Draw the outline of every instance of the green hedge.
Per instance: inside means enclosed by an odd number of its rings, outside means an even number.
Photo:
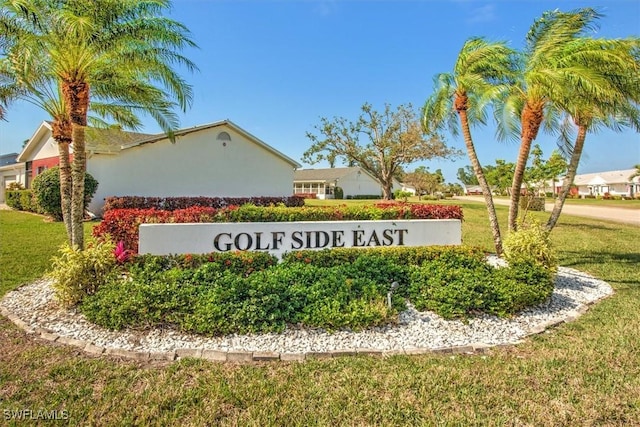
[[[6,204],[13,209],[30,212],[42,213],[36,201],[32,190],[7,190],[5,194],[6,196]]]
[[[55,166],[46,170],[35,177],[32,184],[33,193],[37,204],[42,211],[53,218],[58,221],[63,221],[61,202],[59,167]],[[98,182],[89,173],[85,173],[84,201],[85,207],[89,204],[98,187]]]
[[[145,327],[170,324],[182,330],[209,335],[281,331],[288,325],[302,325],[332,330],[345,327],[358,329],[395,322],[399,312],[405,309],[405,301],[411,301],[419,310],[429,309],[446,318],[465,318],[480,312],[506,316],[547,300],[553,291],[554,272],[540,264],[523,262],[504,268],[495,268],[488,265],[480,248],[457,247],[425,247],[354,249],[348,248],[319,251],[301,251],[287,254],[280,264],[269,254],[254,252],[214,254],[198,256],[142,256],[129,263],[127,275],[113,275],[105,285],[83,300],[79,308],[91,321],[112,329]],[[393,294],[391,307],[387,306],[386,297],[394,281],[399,285]]]
[[[536,211],[540,211],[545,212],[545,197],[538,197],[529,195],[525,195],[520,198],[520,208],[523,210]]]

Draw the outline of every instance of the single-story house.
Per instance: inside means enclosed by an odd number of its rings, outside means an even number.
[[[334,198],[334,191],[335,187],[339,187],[343,190],[343,194],[345,198],[349,196],[382,195],[382,190],[381,186],[378,182],[370,173],[359,167],[341,167],[339,168],[307,169],[300,169],[295,171],[293,182],[293,194],[315,194],[318,199],[330,199]],[[401,188],[400,183],[394,180],[393,190]]]
[[[583,174],[576,174],[574,181],[574,185],[571,190],[571,194],[581,196],[592,195],[596,196],[598,195],[602,196],[607,193],[611,195],[621,195],[632,196],[640,194],[640,176],[637,176],[632,179],[628,179],[637,172],[634,168],[625,170],[607,171],[603,172]],[[557,195],[561,190],[564,177],[561,177],[555,180],[548,180],[543,187],[538,188],[541,191],[554,191]],[[481,195],[482,191],[480,186],[465,186],[465,193],[468,195]],[[527,187],[523,183],[523,190]]]
[[[9,153],[11,154],[0,155],[0,203],[6,203],[5,192],[10,185],[15,183],[20,184],[24,187],[26,185],[25,176],[25,164],[17,162],[18,153]]]
[[[401,191],[409,193],[414,196],[415,196],[417,192],[415,187],[409,184],[405,183],[400,183]]]
[[[465,194],[468,195],[482,195],[483,193],[482,188],[478,185],[465,185]]]
[[[115,196],[177,197],[182,196],[239,197],[268,196],[289,196],[295,168],[301,167],[298,163],[229,120],[224,120],[208,124],[177,130],[173,144],[164,133],[154,135],[126,132],[116,129],[88,129],[86,146],[87,158],[87,170],[98,182],[98,190],[87,209],[100,216],[106,197]],[[59,163],[57,146],[51,135],[51,124],[43,122],[18,157],[18,161],[26,163],[27,183],[40,172]]]
[[[612,195],[621,195],[632,196],[640,194],[640,176],[637,176],[632,179],[629,178],[636,173],[636,169],[627,169],[584,174],[577,174],[574,180],[575,190],[571,193],[583,196],[588,195],[605,195],[605,193]]]

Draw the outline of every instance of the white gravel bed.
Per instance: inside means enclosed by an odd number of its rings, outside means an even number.
[[[511,318],[503,319],[488,314],[472,318],[467,323],[455,320],[445,320],[431,312],[419,312],[411,307],[400,315],[398,324],[357,332],[345,330],[331,333],[318,329],[289,329],[279,334],[272,333],[257,335],[229,335],[221,337],[205,337],[167,329],[111,331],[91,323],[78,311],[61,309],[53,298],[53,291],[48,280],[40,280],[10,292],[0,301],[0,305],[33,328],[42,328],[61,336],[89,342],[101,347],[146,352],[163,352],[181,349],[195,349],[287,353],[327,352],[336,350],[367,349],[387,351],[414,349],[430,349],[481,344],[492,345],[515,343],[539,328],[579,315],[578,310],[613,293],[613,289],[606,283],[576,270],[560,267],[558,273],[554,293],[547,303],[526,310]]]

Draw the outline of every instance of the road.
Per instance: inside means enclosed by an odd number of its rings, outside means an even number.
[[[561,215],[570,215],[593,218],[640,226],[640,210],[636,209],[630,209],[609,207],[586,205],[573,205],[565,202]],[[483,196],[460,196],[453,199],[468,201],[484,202]],[[499,198],[494,198],[494,204],[499,205],[509,205],[511,201]],[[545,210],[550,213],[553,209],[553,203],[546,203]]]

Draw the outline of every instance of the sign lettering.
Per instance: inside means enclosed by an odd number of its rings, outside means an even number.
[[[144,254],[153,254],[157,255],[238,251],[267,251],[278,256],[285,252],[306,249],[320,250],[330,248],[448,245],[461,243],[461,222],[457,220],[385,220],[381,221],[346,221],[279,223],[228,223],[168,224],[141,224],[140,229],[139,253]]]

